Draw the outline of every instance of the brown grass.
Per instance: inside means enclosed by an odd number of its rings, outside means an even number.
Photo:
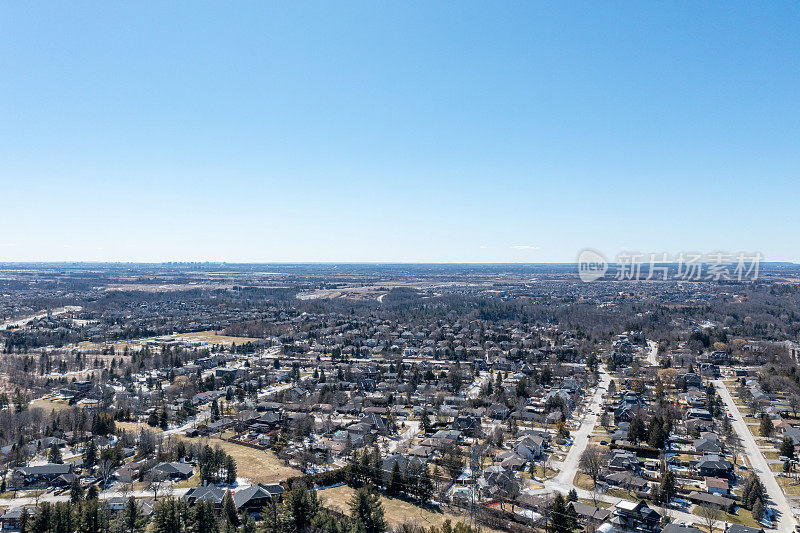
[[[380,500],[383,505],[385,518],[390,529],[408,522],[415,523],[426,528],[434,525],[439,527],[449,518],[453,524],[459,521],[467,522],[469,517],[443,512],[437,512],[406,501],[381,495]],[[318,494],[326,507],[349,515],[349,502],[355,490],[346,485],[319,491]],[[485,527],[481,527],[482,531],[493,533],[500,533]]]
[[[69,408],[68,402],[64,401],[56,401],[49,399],[45,399],[38,399],[31,401],[29,407],[32,408],[40,408],[49,413],[52,411],[59,412]]]
[[[232,443],[215,438],[210,439],[204,439],[211,447],[221,446],[223,450],[236,460],[238,476],[247,478],[253,482],[268,483],[277,483],[291,477],[301,475],[301,470],[285,465],[272,451],[264,451],[237,444]]]

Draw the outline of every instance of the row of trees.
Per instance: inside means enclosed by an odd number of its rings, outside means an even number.
[[[427,503],[430,499],[434,490],[433,480],[427,466],[421,462],[410,461],[401,469],[399,461],[395,462],[387,478],[383,469],[383,462],[377,448],[352,452],[348,463],[347,472],[347,483],[354,487],[368,486],[385,489],[390,496],[398,496],[403,495]]]

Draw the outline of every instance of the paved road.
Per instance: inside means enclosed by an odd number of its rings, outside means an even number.
[[[600,381],[586,409],[580,428],[572,434],[573,442],[565,458],[560,466],[560,471],[556,478],[549,481],[555,488],[562,487],[572,488],[573,481],[578,469],[578,463],[581,455],[586,448],[590,437],[598,421],[598,415],[604,394],[611,380],[610,376],[604,368],[600,368]]]
[[[659,363],[657,359],[658,349],[658,343],[654,341],[647,341],[649,348],[650,346],[650,351],[647,358],[648,362],[653,366],[659,366]]]
[[[727,409],[733,416],[732,425],[741,440],[748,458],[753,469],[757,474],[764,485],[778,518],[777,530],[781,533],[789,533],[794,531],[796,523],[792,515],[790,506],[784,493],[777,482],[774,474],[769,467],[765,458],[761,452],[740,411],[733,399],[725,383],[720,380],[714,380],[713,383],[717,392],[725,404]]]
[[[615,505],[625,499],[574,487],[573,481],[578,471],[578,463],[581,455],[587,446],[591,435],[598,421],[598,415],[591,412],[598,413],[605,393],[611,380],[610,375],[601,367],[600,372],[600,382],[591,400],[585,416],[578,431],[573,433],[573,443],[567,455],[561,465],[559,474],[554,478],[545,482],[545,490],[555,490],[562,493],[575,489],[580,498],[590,499],[595,498],[600,501]],[[701,520],[698,516],[672,509],[668,510],[649,504],[664,516],[666,512],[673,520],[680,520],[687,524],[699,524]]]
[[[25,497],[2,499],[2,505],[10,507],[33,506],[37,504],[37,498],[30,496]],[[53,503],[58,502],[69,501],[70,497],[69,491],[59,495],[55,495],[51,493],[43,495],[38,498],[38,503],[47,502]],[[158,494],[159,500],[168,495],[177,498],[182,497],[190,488],[179,488],[170,490],[162,488]],[[100,500],[105,500],[114,497],[123,496],[122,492],[112,488],[99,494]],[[133,496],[137,498],[146,498],[153,499],[153,491],[133,491],[126,494],[129,496]]]

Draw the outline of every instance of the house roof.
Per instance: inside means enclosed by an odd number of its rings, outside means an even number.
[[[259,483],[238,491],[233,496],[234,502],[237,508],[239,508],[247,504],[251,499],[271,498],[283,494],[284,490],[282,486],[278,484],[261,484]]]

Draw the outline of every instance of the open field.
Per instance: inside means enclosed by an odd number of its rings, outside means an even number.
[[[426,527],[434,525],[439,527],[449,518],[453,524],[459,521],[468,521],[467,517],[431,510],[400,499],[392,498],[381,495],[380,499],[383,506],[386,520],[390,530],[391,529],[405,522],[411,522]],[[355,490],[345,485],[319,491],[318,494],[326,507],[349,514],[349,502]],[[483,531],[495,533],[492,529],[481,527]]]
[[[166,335],[158,338],[167,338],[177,340],[183,340],[193,342],[205,342],[209,344],[214,344],[229,345],[234,343],[238,345],[261,340],[257,338],[228,336],[223,334],[217,330],[204,331]],[[120,355],[127,346],[130,349],[137,349],[144,345],[147,341],[157,341],[156,336],[138,339],[113,343],[98,343],[86,341],[77,344],[77,347],[88,350],[98,350],[106,346],[113,346],[115,350]]]
[[[141,429],[146,429],[156,433],[162,432],[161,428],[157,427],[150,426],[149,424],[142,422],[130,422],[120,421],[116,423],[116,427],[121,430],[124,430],[129,433],[135,434],[139,433]]]
[[[264,451],[214,438],[202,440],[213,447],[219,446],[236,460],[238,476],[246,478],[253,482],[270,483],[277,483],[291,477],[301,475],[301,471],[295,468],[287,466],[270,451]]]
[[[40,408],[47,412],[56,411],[54,412],[59,412],[69,408],[68,402],[64,401],[56,401],[49,399],[42,398],[31,401],[29,405],[30,408]]]

